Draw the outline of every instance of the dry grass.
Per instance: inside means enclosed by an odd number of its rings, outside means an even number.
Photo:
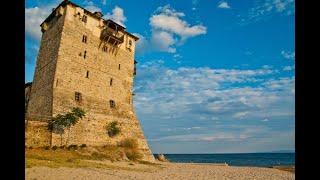
[[[118,169],[134,171],[143,171],[143,170],[135,168],[117,166],[102,162],[105,160],[110,160],[111,162],[116,161],[121,161],[122,154],[126,151],[123,147],[105,146],[104,147],[86,148],[75,150],[59,149],[53,150],[52,149],[46,150],[42,149],[44,148],[25,149],[25,153],[26,163],[25,167],[30,168],[36,166],[44,166],[53,168],[64,167],[92,167],[97,168]],[[145,161],[137,161],[141,164],[151,165],[154,166],[159,164],[154,163],[150,163]]]

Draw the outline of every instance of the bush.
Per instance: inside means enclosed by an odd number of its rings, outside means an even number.
[[[55,146],[54,146],[50,149],[55,150],[59,147]]]
[[[108,124],[106,129],[109,136],[110,137],[112,137],[120,133],[121,131],[120,127],[118,125],[118,121],[112,121],[112,122]]]
[[[81,144],[80,148],[85,148],[86,146],[86,144]]]
[[[70,145],[66,148],[69,150],[73,150],[71,149],[76,150],[78,149],[78,145]]]
[[[63,145],[58,148],[62,149],[65,149],[65,145]]]
[[[134,161],[138,161],[143,158],[142,154],[139,153],[137,149],[130,149],[132,150],[127,150],[126,152],[126,156],[127,156],[129,160]]]
[[[29,149],[33,149],[33,146],[30,146]]]
[[[45,150],[49,150],[50,147],[48,146],[44,146],[44,147]]]
[[[123,147],[127,148],[136,149],[138,148],[138,144],[137,140],[136,140],[132,138],[127,138],[125,139],[120,142],[120,146]]]

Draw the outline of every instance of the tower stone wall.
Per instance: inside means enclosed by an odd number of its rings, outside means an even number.
[[[68,144],[84,144],[96,146],[111,145],[116,145],[122,140],[129,137],[136,139],[139,144],[139,148],[144,156],[144,160],[154,161],[153,154],[149,148],[133,108],[133,85],[135,62],[134,58],[135,48],[135,41],[139,39],[124,30],[118,31],[119,35],[123,35],[122,43],[107,42],[106,38],[101,38],[102,31],[106,28],[106,23],[111,23],[117,24],[111,21],[105,21],[95,13],[90,12],[69,1],[64,1],[58,6],[44,22],[41,26],[43,32],[41,42],[27,113],[29,127],[33,123],[39,126],[39,124],[32,121],[40,121],[42,117],[48,117],[63,113],[70,111],[72,107],[80,107],[86,111],[86,116],[70,129]],[[105,126],[113,121],[118,121],[121,129],[121,134],[113,137],[109,137]],[[51,146],[60,145],[60,135],[53,133],[49,136],[44,134],[43,139],[51,138],[50,141],[46,140],[41,140],[41,145],[49,141]],[[26,133],[27,137],[26,143],[37,144],[33,141],[39,141],[39,132],[36,139],[33,134],[36,134],[35,128],[26,128],[33,132]],[[67,133],[63,133],[63,145],[66,140]],[[110,100],[115,103],[115,107],[110,106]]]

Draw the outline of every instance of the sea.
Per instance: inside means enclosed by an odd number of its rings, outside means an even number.
[[[256,166],[260,167],[283,166],[295,166],[295,153],[237,153],[233,154],[164,154],[164,156],[172,162],[183,163],[226,163],[230,166]],[[156,158],[158,154],[154,154]]]

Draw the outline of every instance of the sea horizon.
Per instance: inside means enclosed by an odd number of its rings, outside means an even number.
[[[166,158],[170,160],[170,162],[177,163],[226,163],[231,166],[255,166],[260,167],[283,166],[295,166],[295,152],[266,152],[260,153],[254,152],[256,153],[210,153],[188,154],[167,154],[163,153]],[[154,154],[155,158],[159,154]]]

